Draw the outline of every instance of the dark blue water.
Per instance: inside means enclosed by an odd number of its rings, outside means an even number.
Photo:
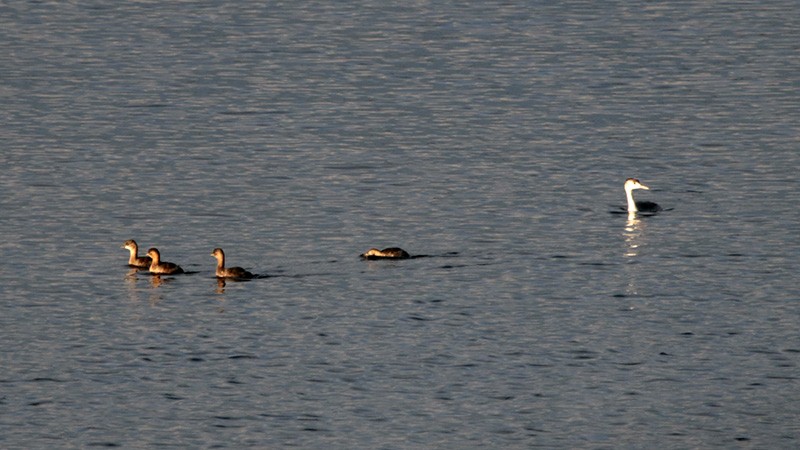
[[[800,9],[789,1],[673,4],[568,2],[448,4],[364,2],[272,3],[210,1],[193,3],[29,2],[0,5],[0,299],[0,448],[155,447],[376,448],[797,448],[800,437],[800,322],[798,181],[800,130]],[[132,238],[192,273],[158,278],[128,269],[122,242]],[[635,194],[671,210],[650,217],[610,214],[625,205],[622,183],[635,176],[653,189]],[[230,263],[267,276],[247,282],[217,283],[210,251],[223,247]],[[357,255],[371,247],[400,246],[422,258],[399,261],[360,261]]]

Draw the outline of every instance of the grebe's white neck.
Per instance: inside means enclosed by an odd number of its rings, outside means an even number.
[[[631,188],[626,184],[625,188],[627,199],[627,209],[629,213],[632,212],[637,212],[638,210],[635,203],[632,192],[633,189]]]
[[[628,178],[625,183],[624,187],[626,192],[628,213],[630,213],[639,211],[634,200],[632,192],[635,189],[642,189],[649,190],[650,188],[640,183],[638,179],[632,178]]]

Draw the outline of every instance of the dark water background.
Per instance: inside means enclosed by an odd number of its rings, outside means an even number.
[[[388,448],[798,448],[800,437],[800,326],[798,175],[800,155],[800,7],[794,2],[445,2],[44,2],[2,3],[0,14],[0,448],[151,447]],[[194,274],[158,279],[128,270],[122,242],[133,237]],[[654,189],[637,195],[673,209],[656,216],[630,218],[608,212],[624,205],[623,180],[634,175]],[[271,277],[220,286],[213,276],[212,248],[224,247],[230,262]],[[363,262],[356,255],[370,247],[396,246],[430,257],[397,262]]]

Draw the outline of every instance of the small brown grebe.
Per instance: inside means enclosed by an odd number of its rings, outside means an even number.
[[[218,278],[233,278],[246,279],[253,278],[255,275],[240,267],[224,268],[225,260],[225,256],[223,250],[220,248],[215,248],[210,255],[215,257],[217,261],[217,264],[215,273]]]
[[[365,259],[406,259],[411,257],[405,250],[396,247],[392,247],[381,250],[376,248],[372,248],[359,256]]]
[[[138,247],[137,243],[133,240],[126,240],[123,245],[122,248],[128,249],[130,253],[128,264],[131,266],[141,268],[148,268],[151,264],[151,258],[147,256],[138,257]]]
[[[149,267],[149,271],[154,274],[180,274],[184,272],[182,268],[176,264],[169,262],[160,262],[160,255],[159,251],[155,248],[150,248],[147,253],[152,259],[152,261]]]
[[[656,212],[664,210],[661,206],[653,202],[645,201],[635,201],[633,197],[632,191],[638,189],[651,190],[648,186],[643,185],[637,178],[628,178],[624,184],[627,200],[627,205],[628,213],[643,212]]]

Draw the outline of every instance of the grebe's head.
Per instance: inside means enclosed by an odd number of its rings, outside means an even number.
[[[370,249],[361,255],[361,257],[365,257],[364,258],[372,256],[382,256],[383,254],[379,249],[375,248],[370,248]]]
[[[628,178],[625,183],[625,189],[629,191],[632,190],[637,189],[641,189],[647,190],[651,189],[647,186],[642,184],[638,179],[634,178]]]
[[[133,240],[126,240],[121,248],[124,248],[130,250],[138,249],[138,247],[137,243]]]
[[[154,259],[160,259],[160,255],[159,251],[155,248],[151,248],[147,251],[147,255]]]
[[[220,248],[216,248],[212,251],[211,255],[219,259],[220,257],[224,257],[224,253],[222,249]]]

